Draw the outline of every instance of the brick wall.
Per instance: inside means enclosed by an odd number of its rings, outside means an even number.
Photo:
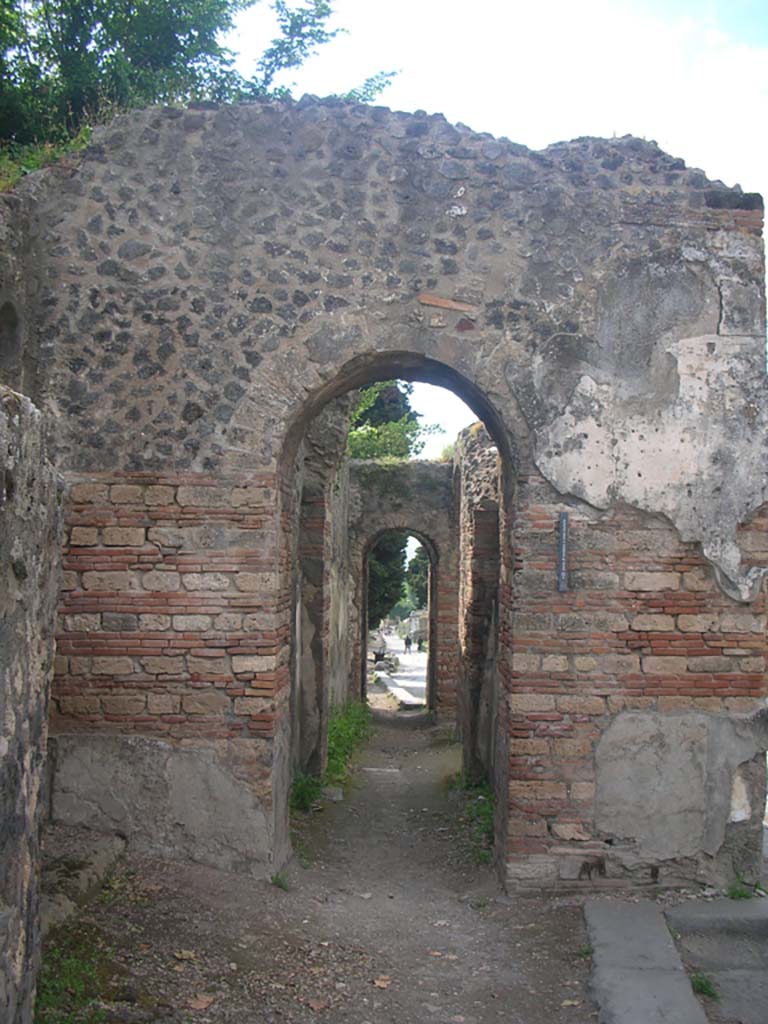
[[[594,828],[595,747],[613,717],[625,710],[734,714],[755,711],[765,693],[765,599],[762,593],[752,606],[737,605],[719,590],[695,545],[682,543],[666,521],[627,508],[601,513],[578,504],[565,504],[540,476],[518,478],[518,511],[515,524],[512,673],[504,680],[510,734],[508,872],[512,878],[551,874],[552,862],[544,859],[537,869],[535,855],[575,856],[581,864],[589,855],[611,853]],[[570,590],[559,594],[556,589],[557,525],[561,509],[570,513]],[[763,512],[742,532],[746,545],[757,559],[764,558],[767,517]]]
[[[275,723],[275,697],[288,683],[287,639],[276,602],[275,477],[271,474],[254,475],[245,483],[228,484],[194,476],[165,477],[148,474],[70,480],[62,600],[52,715],[52,730],[131,731],[171,738],[272,736]]]

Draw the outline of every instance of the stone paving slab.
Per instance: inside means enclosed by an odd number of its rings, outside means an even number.
[[[671,926],[678,934],[683,956],[690,967],[705,973],[715,985],[718,995],[718,1013],[724,1020],[737,1021],[741,1024],[765,1024],[768,1019],[768,900],[755,898],[743,901],[725,899],[691,902],[669,909],[666,914]]]
[[[706,1024],[706,1016],[693,991],[662,914],[655,904],[618,901],[589,901],[584,909],[593,955],[592,994],[598,1006],[600,1024]]]

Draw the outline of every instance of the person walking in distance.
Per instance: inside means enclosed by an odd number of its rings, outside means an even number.
[[[410,636],[406,636],[404,642],[404,649],[406,654],[410,654],[412,645],[412,640]]]

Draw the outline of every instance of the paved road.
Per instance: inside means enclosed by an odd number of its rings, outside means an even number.
[[[385,636],[386,648],[398,657],[399,665],[398,672],[382,675],[382,681],[389,686],[390,681],[395,687],[406,691],[414,701],[422,704],[426,703],[426,682],[428,655],[426,652],[421,653],[413,649],[411,653],[406,653],[402,639],[396,635]]]

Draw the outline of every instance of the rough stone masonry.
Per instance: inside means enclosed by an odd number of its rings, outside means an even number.
[[[313,423],[345,393],[377,378],[404,377],[450,386],[475,408],[498,450],[498,508],[463,503],[464,551],[456,555],[474,582],[461,599],[455,663],[466,667],[457,698],[469,755],[491,763],[497,798],[497,855],[502,878],[511,886],[724,879],[756,871],[764,784],[765,611],[763,579],[768,562],[762,200],[713,181],[639,138],[575,140],[539,152],[450,125],[441,117],[310,99],[236,106],[153,109],[122,116],[99,132],[80,162],[31,175],[1,209],[4,253],[0,263],[0,379],[33,402],[67,496],[56,681],[51,702],[53,817],[126,834],[133,846],[266,875],[288,857],[287,796],[295,750],[297,693],[302,692],[301,622],[308,622],[332,668],[317,679],[338,679],[340,617],[329,631],[323,621],[341,601],[331,563],[343,540],[345,470],[334,465],[318,487],[307,487]],[[569,589],[557,591],[557,521],[564,510],[570,518]],[[37,625],[15,642],[43,652],[46,608],[27,608]],[[304,614],[301,559],[314,558],[312,615]],[[44,658],[30,664],[27,685],[45,694]],[[25,750],[37,764],[44,736],[35,726]],[[53,578],[40,562],[39,586]]]

